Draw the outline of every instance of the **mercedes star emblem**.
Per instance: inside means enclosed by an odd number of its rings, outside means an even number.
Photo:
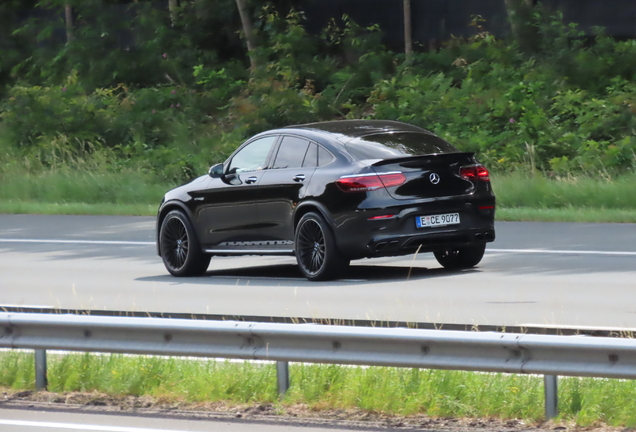
[[[436,173],[431,173],[429,177],[430,182],[435,185],[439,183],[440,181],[440,176]]]

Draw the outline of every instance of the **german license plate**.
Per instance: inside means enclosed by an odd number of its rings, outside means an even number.
[[[460,223],[460,218],[459,213],[450,213],[448,214],[440,214],[436,215],[420,216],[416,217],[416,226],[419,228],[431,227],[451,225],[458,224]]]

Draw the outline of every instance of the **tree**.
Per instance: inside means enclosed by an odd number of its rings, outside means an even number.
[[[257,46],[254,32],[252,23],[247,6],[246,0],[236,0],[236,2],[239,12],[243,29],[245,36],[247,45],[248,53],[252,70],[255,70],[257,66],[257,61],[255,53]]]
[[[404,35],[405,51],[406,61],[408,62],[411,60],[413,48],[412,43],[412,32],[411,9],[411,0],[403,0],[404,27]]]
[[[522,51],[527,52],[535,52],[538,46],[538,33],[536,28],[533,24],[533,13],[536,0],[504,0],[512,31],[514,37]]]
[[[178,2],[177,0],[169,0],[168,5],[170,14],[171,22],[172,27],[174,27],[176,23],[177,20]]]
[[[64,6],[65,13],[65,17],[66,37],[67,43],[71,42],[74,38],[73,33],[73,12],[72,7],[69,3],[65,3]]]

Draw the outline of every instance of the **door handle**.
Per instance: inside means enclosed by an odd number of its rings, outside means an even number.
[[[297,174],[299,175],[295,175],[293,179],[294,181],[299,182],[304,181],[306,177],[304,174]]]
[[[259,179],[255,176],[250,176],[252,177],[248,177],[245,182],[248,184],[252,184],[256,182]]]

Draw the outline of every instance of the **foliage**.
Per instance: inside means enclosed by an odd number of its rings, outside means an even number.
[[[393,70],[392,55],[381,46],[378,27],[362,28],[344,17],[342,28],[334,22],[324,31],[320,39],[311,38],[302,25],[302,14],[292,12],[284,17],[267,8],[262,17],[264,22],[263,33],[269,42],[258,53],[262,67],[255,71],[241,93],[232,99],[232,108],[229,113],[232,123],[244,127],[247,134],[258,132],[270,128],[342,117],[364,105],[369,92],[376,80]]]
[[[103,0],[43,0],[21,10],[18,5],[0,6],[7,10],[7,14],[20,12],[29,19],[22,21],[14,19],[6,29],[13,27],[11,50],[5,52],[17,58],[11,62],[13,80],[34,85],[58,85],[73,71],[77,72],[81,84],[87,89],[115,86],[120,83],[142,87],[165,84],[176,85],[191,85],[194,81],[191,73],[192,67],[203,63],[218,65],[223,61],[238,57],[234,54],[241,49],[241,41],[231,25],[237,25],[238,17],[233,0],[182,2],[173,20],[166,4],[149,1],[131,2],[110,2]],[[65,32],[64,9],[66,5],[72,6],[73,14],[72,38],[68,39]],[[0,80],[4,70],[0,62]]]
[[[636,86],[632,79],[636,70],[630,64],[636,56],[635,41],[616,41],[600,35],[590,48],[570,39],[572,27],[559,26],[555,46],[545,49],[543,56],[527,57],[516,51],[516,47],[483,32],[465,42],[455,41],[439,53],[420,53],[412,67],[404,67],[396,75],[377,83],[369,100],[373,108],[373,117],[395,119],[417,124],[432,130],[466,151],[473,151],[493,168],[507,170],[522,168],[539,169],[560,174],[573,171],[594,172],[606,170],[623,171],[633,169],[636,161]],[[449,57],[449,51],[456,57],[453,70],[444,69],[425,74],[420,71]],[[610,66],[617,60],[611,52],[628,52],[631,56],[619,67]],[[592,57],[597,60],[589,67],[587,59]],[[566,68],[566,57],[571,59]]]
[[[30,166],[48,169],[64,166],[78,168],[96,168],[87,164],[90,155],[102,154],[103,166],[110,165],[110,169],[137,167],[160,175],[167,179],[181,180],[193,177],[208,165],[208,159],[200,160],[199,154],[204,151],[193,139],[195,135],[200,143],[207,144],[210,140],[209,136],[223,137],[214,125],[209,125],[209,114],[215,112],[217,105],[223,103],[207,92],[201,92],[178,86],[160,86],[151,88],[131,89],[124,85],[111,88],[98,88],[91,92],[84,91],[72,76],[65,85],[58,87],[31,87],[15,86],[10,90],[8,99],[2,105],[0,129],[4,136],[4,141],[10,141],[17,149],[10,156],[18,155],[31,161]],[[207,148],[209,157],[224,158],[228,152],[216,142],[215,149]]]
[[[234,23],[237,19],[232,1],[182,3],[173,25],[168,9],[155,7],[149,2],[113,5],[99,0],[72,2],[75,12],[74,39],[65,43],[62,33],[61,0],[41,2],[49,16],[32,18],[11,35],[10,43],[0,46],[7,54],[0,59],[0,80],[10,65],[12,83],[0,97],[0,147],[0,167],[20,161],[27,171],[58,169],[66,164],[95,171],[95,160],[112,172],[136,169],[174,183],[189,179],[225,157],[249,135],[269,128],[314,121],[348,118],[398,119],[428,128],[465,151],[472,151],[495,171],[538,170],[558,176],[580,173],[609,177],[633,171],[636,159],[636,41],[616,41],[598,30],[593,38],[586,37],[573,25],[563,25],[561,16],[538,8],[531,22],[537,34],[538,51],[520,50],[516,42],[493,37],[480,17],[474,18],[475,35],[467,39],[453,38],[441,50],[417,53],[410,63],[383,47],[378,26],[360,27],[346,17],[333,21],[317,36],[305,30],[302,12],[281,13],[281,7],[264,7],[257,19],[259,69],[246,70],[246,58],[209,41],[240,41],[205,28],[207,24],[221,20]],[[20,5],[11,1],[2,6],[10,12]],[[117,14],[130,18],[124,29]]]

